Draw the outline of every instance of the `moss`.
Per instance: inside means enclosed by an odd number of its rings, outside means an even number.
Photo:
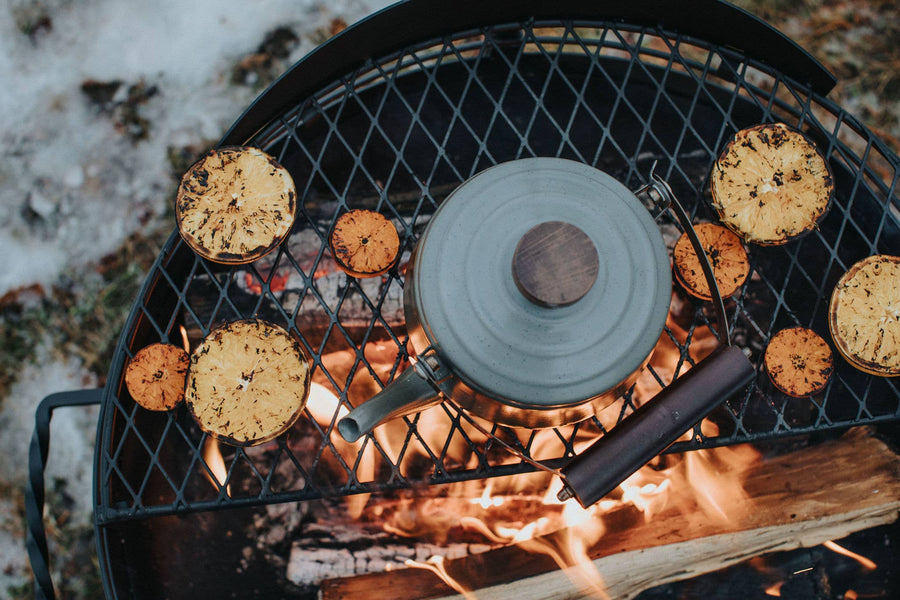
[[[36,348],[44,342],[59,356],[74,355],[80,357],[87,369],[103,383],[121,329],[144,280],[169,232],[168,221],[161,221],[148,232],[138,232],[127,239],[117,251],[108,255],[84,271],[61,277],[46,294],[41,288],[28,288],[8,295],[0,301],[0,343],[5,350],[0,355],[0,398],[7,396],[9,389],[24,365],[34,361]]]
[[[7,596],[10,600],[30,600],[36,597],[35,595],[33,582],[29,581],[20,585],[8,586],[6,590]]]
[[[24,365],[33,360],[35,350],[46,331],[46,324],[50,319],[42,301],[36,305],[31,304],[27,305],[17,299],[7,296],[0,305],[0,347],[4,348],[0,356],[0,397],[5,398],[18,373]]]

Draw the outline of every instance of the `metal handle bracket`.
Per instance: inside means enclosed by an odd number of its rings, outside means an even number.
[[[57,408],[101,404],[103,388],[56,393],[45,397],[39,404],[35,414],[35,429],[30,443],[28,464],[29,480],[25,495],[25,503],[27,527],[26,546],[35,580],[35,599],[40,600],[54,600],[55,596],[49,566],[49,556],[43,514],[45,495],[44,476],[49,448],[50,426],[53,411]]]

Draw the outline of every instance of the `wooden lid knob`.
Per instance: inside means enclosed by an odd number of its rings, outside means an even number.
[[[513,256],[513,277],[520,292],[530,301],[540,306],[552,308],[571,305],[586,295],[596,281],[599,270],[599,257],[596,247],[586,233],[576,226],[561,221],[548,221],[531,228],[519,241]]]

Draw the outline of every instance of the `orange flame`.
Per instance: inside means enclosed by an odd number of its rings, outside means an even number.
[[[321,426],[326,427],[347,415],[349,411],[346,407],[340,404],[339,398],[326,387],[318,382],[312,381],[306,407],[310,414]],[[374,478],[375,460],[370,443],[362,451],[358,464],[356,472],[358,479],[365,481]],[[354,519],[358,519],[362,514],[371,494],[358,494],[345,497],[345,501],[349,515]],[[346,442],[335,433],[330,440],[337,450],[342,456],[351,456],[351,449],[360,447],[362,442],[351,444]]]
[[[437,555],[430,558],[424,563],[410,559],[407,559],[404,563],[407,567],[420,568],[431,571],[434,573],[451,588],[468,600],[477,600],[477,597],[447,573],[444,563],[444,557]]]
[[[877,568],[877,564],[868,558],[847,549],[839,545],[832,541],[826,541],[823,546],[837,553],[848,557],[855,560],[861,564],[864,569],[869,570],[873,570]]]
[[[224,486],[226,495],[230,497],[231,493],[230,484],[226,485],[227,477],[227,469],[218,440],[209,435],[202,444],[201,455],[207,466],[209,471],[203,473],[217,491],[221,490]],[[187,331],[184,325],[179,325],[180,332],[185,352],[190,353],[190,345]]]
[[[269,288],[274,294],[285,290],[290,276],[290,272],[271,274],[269,282]],[[258,279],[249,272],[245,272],[245,283],[248,289],[253,293],[259,295],[263,293],[263,286]],[[267,276],[264,272],[263,276]]]
[[[483,492],[479,498],[470,500],[470,503],[479,505],[482,508],[486,510],[492,507],[498,507],[503,505],[504,501],[503,496],[492,496],[493,485],[493,481],[489,480],[485,486]]]
[[[475,534],[494,546],[516,544],[525,550],[547,555],[569,575],[577,589],[598,598],[608,598],[602,578],[591,558],[591,551],[607,532],[607,520],[628,511],[649,520],[666,511],[696,512],[711,520],[734,521],[753,509],[741,482],[747,467],[759,460],[759,453],[748,446],[697,451],[662,457],[635,473],[606,498],[586,509],[571,501],[563,503],[555,498],[563,482],[545,472],[447,484],[436,498],[403,497],[390,509],[371,508],[385,531],[399,536],[445,541],[461,529],[469,540]],[[382,451],[376,453],[371,443],[364,441],[348,446],[335,434],[332,440],[342,456],[352,456],[350,449],[360,453],[356,474],[361,482],[374,477],[380,458],[389,460],[402,476],[419,476],[413,471],[435,460],[427,448],[442,448],[441,460],[467,468],[478,469],[484,458],[471,449],[484,446],[485,434],[469,423],[452,419],[452,412],[439,405],[410,418],[417,421],[413,436],[402,418],[387,422],[372,432]],[[668,325],[676,341],[664,333],[649,364],[666,385],[712,351],[717,342],[709,328],[693,329],[688,362],[678,347],[686,344],[689,332],[679,324],[691,306],[679,307],[675,298]],[[559,457],[561,452],[573,447],[577,453],[595,441],[598,429],[588,423],[580,425],[570,447],[560,441],[572,439],[572,429],[536,430],[503,429],[503,436],[515,435],[536,460]],[[348,381],[346,396],[354,406],[375,394],[381,387],[368,370],[350,371],[359,359],[358,350],[350,348],[321,356],[332,381]],[[324,428],[331,427],[347,412],[321,378],[310,394],[309,412]],[[396,346],[389,342],[368,342],[362,351],[380,379],[385,380],[392,369],[399,369]],[[465,584],[453,580],[440,557],[424,562],[407,561],[407,566],[431,570],[460,594],[473,599]],[[659,392],[660,382],[645,370],[637,384],[634,399],[637,405]],[[605,426],[614,427],[620,406],[614,405],[596,415]],[[716,435],[715,424],[703,421],[701,435]],[[361,515],[368,496],[359,497],[353,515]],[[473,418],[489,432],[492,424]],[[510,464],[520,459],[509,454]]]
[[[191,350],[190,349],[190,345],[187,331],[183,324],[179,326],[181,337],[182,337],[183,347],[186,353],[190,354]]]
[[[765,589],[765,594],[770,596],[777,597],[781,597],[781,589],[784,583],[783,580],[772,585]]]
[[[224,485],[226,495],[230,497],[231,493],[230,484],[226,485],[227,477],[227,470],[218,440],[211,436],[208,436],[203,443],[201,454],[211,473],[205,471],[205,474],[218,492]]]

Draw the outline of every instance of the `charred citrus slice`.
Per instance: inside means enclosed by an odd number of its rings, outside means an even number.
[[[816,394],[824,390],[833,371],[833,358],[831,349],[825,340],[812,330],[801,327],[780,330],[770,341],[764,354],[764,366],[775,387],[791,397],[803,397]]]
[[[723,298],[733,295],[746,281],[750,269],[748,256],[740,237],[725,227],[711,223],[703,223],[693,226],[708,257],[719,291]],[[712,296],[698,257],[687,234],[682,234],[673,249],[673,262],[677,278],[688,293],[700,299],[711,300]]]
[[[330,235],[329,242],[334,259],[342,270],[355,277],[371,277],[383,274],[396,262],[399,252],[400,242],[396,227],[380,213],[367,210],[350,210],[338,219]]]
[[[288,234],[294,221],[296,191],[290,174],[270,156],[260,150],[249,147],[224,147],[210,151],[185,173],[180,183],[175,206],[176,221],[181,236],[198,255],[214,262],[226,264],[244,264],[254,261],[276,248]]]
[[[185,398],[185,380],[189,362],[188,354],[180,348],[169,344],[156,343],[139,350],[129,362],[125,374],[125,384],[132,398],[142,407],[154,411],[165,411],[173,408]]]
[[[299,343],[280,327],[255,319],[234,322],[213,330],[191,354],[186,387],[186,398],[194,417],[202,429],[226,443],[243,446],[251,446],[268,441],[285,432],[295,423],[306,403],[310,382],[310,361]]]
[[[882,376],[900,376],[900,257],[884,255],[875,255],[862,260],[853,265],[840,279],[833,290],[829,307],[829,326],[833,340],[840,353],[855,367],[867,373]]]
[[[812,230],[826,213],[833,195],[834,185],[829,167],[812,142],[799,132],[781,123],[753,127],[739,131],[727,145],[713,167],[711,178],[712,201],[722,223],[741,235],[746,241],[762,245],[781,245]]]

